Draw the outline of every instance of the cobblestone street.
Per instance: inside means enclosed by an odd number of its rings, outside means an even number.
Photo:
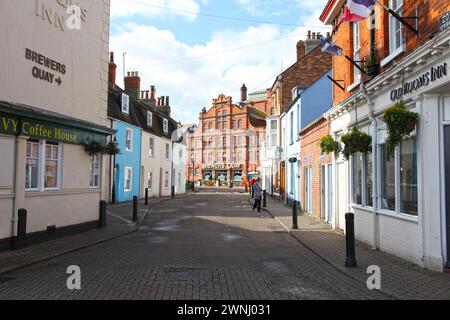
[[[321,258],[304,247],[292,237],[267,213],[254,214],[249,206],[247,195],[202,193],[162,202],[153,206],[142,225],[133,233],[5,274],[0,276],[0,299],[200,299],[204,300],[225,299],[391,299],[389,295],[368,290],[365,283],[355,280],[324,262]],[[82,274],[82,291],[69,291],[66,286],[67,277],[66,268],[71,265],[80,266]]]

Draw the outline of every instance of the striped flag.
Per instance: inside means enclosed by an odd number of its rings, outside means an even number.
[[[322,52],[326,52],[335,55],[340,56],[344,56],[342,48],[341,48],[336,44],[332,42],[331,41],[329,38],[321,37],[321,44]]]
[[[342,21],[354,22],[364,20],[370,17],[372,13],[371,7],[375,5],[376,0],[347,0],[347,4],[344,10],[342,17]]]

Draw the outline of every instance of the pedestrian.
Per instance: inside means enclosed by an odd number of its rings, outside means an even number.
[[[251,188],[251,195],[253,199],[254,197],[254,191],[253,187],[256,182],[256,178],[254,177],[253,177],[250,182]]]
[[[262,192],[261,180],[259,177],[253,185],[253,199],[255,200],[253,208],[253,211],[258,210],[258,212],[261,212],[261,208]]]

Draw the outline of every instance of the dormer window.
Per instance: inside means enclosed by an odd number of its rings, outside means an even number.
[[[153,116],[152,112],[148,111],[147,112],[147,126],[152,127],[153,123]]]
[[[126,114],[129,114],[129,97],[128,95],[123,93],[122,96],[122,112]]]
[[[169,131],[168,121],[169,120],[165,119],[163,121],[163,127],[164,133],[168,133]]]

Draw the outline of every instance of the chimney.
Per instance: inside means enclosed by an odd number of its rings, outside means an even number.
[[[320,45],[320,39],[321,35],[320,33],[312,32],[311,34],[309,30],[307,39],[305,42],[305,55],[306,55]]]
[[[247,96],[248,90],[244,83],[243,86],[241,88],[241,101],[243,104],[246,100],[247,102]]]
[[[303,57],[305,56],[305,42],[301,40],[297,43],[297,61],[298,61]]]
[[[164,106],[165,106],[165,96],[162,96],[161,99],[161,104],[159,105]]]
[[[157,101],[157,106],[161,106],[161,98],[158,98]]]
[[[167,97],[166,95],[165,106],[170,106],[170,104],[169,99],[170,99],[168,95]]]
[[[140,78],[138,72],[128,72],[127,75],[124,80],[125,86],[125,90],[130,92],[132,94],[137,98],[139,98],[140,88]]]
[[[155,99],[156,91],[155,87],[156,86],[152,85],[150,91],[150,99]]]
[[[111,52],[110,54],[109,71],[108,79],[110,84],[115,84],[116,82],[116,74],[117,66],[114,62],[114,52]]]

